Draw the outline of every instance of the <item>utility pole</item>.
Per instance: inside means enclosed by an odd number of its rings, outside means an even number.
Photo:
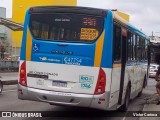
[[[152,32],[152,39],[153,37],[153,30]]]
[[[153,39],[154,35],[154,32],[152,31],[151,41],[152,40],[154,40],[154,37]]]

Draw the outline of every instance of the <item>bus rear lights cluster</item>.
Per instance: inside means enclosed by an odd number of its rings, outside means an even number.
[[[22,82],[22,85],[26,85],[27,84],[25,80],[22,80],[21,84]]]
[[[19,83],[23,86],[27,86],[27,82],[26,71],[26,61],[25,61],[21,64],[20,71],[20,79]]]
[[[98,93],[102,92],[102,89],[100,88],[96,91],[98,91]]]
[[[102,68],[100,68],[99,73],[99,74],[96,86],[94,94],[103,94],[105,92],[106,80],[106,75]]]

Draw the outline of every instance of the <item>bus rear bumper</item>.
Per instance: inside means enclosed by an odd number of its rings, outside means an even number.
[[[89,107],[93,108],[106,110],[107,107],[106,100],[102,99],[108,94],[94,95],[83,94],[71,93],[57,92],[53,91],[37,89],[33,88],[25,87],[18,84],[18,98],[22,100],[29,100],[43,102],[49,103],[55,105],[75,106],[84,107]],[[100,100],[101,98],[102,100],[102,101]]]

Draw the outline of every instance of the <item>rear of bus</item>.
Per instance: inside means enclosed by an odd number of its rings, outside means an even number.
[[[107,68],[102,67],[102,63],[103,55],[107,49],[103,50],[105,43],[105,36],[106,30],[104,24],[107,17],[107,11],[103,10],[90,8],[72,7],[34,7],[29,9],[26,15],[20,60],[20,65],[18,85],[18,98],[24,100],[28,100],[39,101],[59,105],[79,106],[84,107],[89,107],[101,109],[107,109],[109,99],[109,94],[107,91]],[[111,59],[110,55],[107,55],[108,59],[104,62],[106,63]]]

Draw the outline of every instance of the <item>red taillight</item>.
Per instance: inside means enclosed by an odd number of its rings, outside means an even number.
[[[21,64],[20,68],[20,72],[19,70],[20,74],[20,78],[19,83],[23,86],[27,86],[27,82],[26,71],[26,61],[25,61]]]
[[[102,68],[100,68],[99,73],[99,74],[96,86],[94,94],[103,94],[105,92],[106,80],[106,75]]]

